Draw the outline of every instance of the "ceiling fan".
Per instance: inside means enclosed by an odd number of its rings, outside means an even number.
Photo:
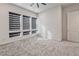
[[[46,3],[33,3],[29,6],[33,7],[31,6],[36,5],[39,9],[40,5],[38,4],[47,5]]]

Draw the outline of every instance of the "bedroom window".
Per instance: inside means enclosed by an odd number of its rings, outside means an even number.
[[[20,36],[20,32],[18,32],[20,29],[20,14],[15,13],[11,12],[9,12],[9,30],[13,32],[9,33],[9,37],[11,37]],[[17,31],[17,32],[16,33],[16,31]]]
[[[14,37],[26,35],[32,34],[36,33],[37,29],[36,31],[36,20],[37,18],[24,15],[18,14],[19,13],[9,12],[9,37]]]
[[[37,29],[36,26],[36,22],[37,18],[33,17],[32,18],[32,34],[36,33]]]
[[[32,17],[32,29],[36,29],[36,18]]]
[[[30,21],[29,23],[30,19],[29,21],[30,17],[28,16],[24,16],[23,14],[23,30],[30,29]]]
[[[16,14],[16,13],[9,12],[9,27],[10,31],[13,31],[20,30],[20,14]]]
[[[24,32],[23,30],[23,35],[29,35],[30,31],[30,17],[28,16],[23,15],[23,28]]]

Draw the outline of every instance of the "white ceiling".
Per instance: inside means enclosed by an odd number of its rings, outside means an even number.
[[[43,5],[39,3],[40,7],[38,9],[35,3],[31,8],[30,4],[31,6],[31,3],[13,3],[16,5],[23,8],[27,9],[36,13],[39,13],[44,11],[48,9],[49,8],[51,8],[58,5],[67,5],[66,3],[62,4],[64,3],[45,3],[48,5]]]

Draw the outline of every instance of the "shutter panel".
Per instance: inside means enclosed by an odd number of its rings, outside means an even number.
[[[32,29],[36,29],[36,18],[32,17]]]
[[[16,14],[16,13],[9,12],[9,27],[10,31],[13,31],[20,30],[20,14]]]
[[[20,30],[20,14],[15,13],[11,12],[9,12],[9,30],[11,31],[15,31],[11,33],[9,33],[9,37],[13,37],[20,36],[20,32],[15,32],[16,30]]]
[[[23,14],[23,30],[31,29],[30,28],[30,22],[29,21],[30,17],[28,16],[24,16]]]
[[[36,30],[31,32],[33,33],[32,34],[36,33],[38,31]]]
[[[30,31],[25,31],[24,30],[23,35],[29,35]]]
[[[9,37],[11,37],[20,36],[20,32],[16,32],[12,33],[9,33]]]

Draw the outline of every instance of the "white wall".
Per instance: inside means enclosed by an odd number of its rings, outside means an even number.
[[[53,39],[61,41],[62,39],[62,13],[61,6],[56,6],[54,7],[49,9],[45,11],[44,12],[39,14],[40,26],[40,32],[43,37],[43,38],[48,39]]]
[[[33,17],[36,17],[36,14],[32,12],[18,7],[10,4],[5,4],[7,3],[3,4],[0,4],[0,44],[7,43],[5,42],[10,42],[11,40],[11,42],[20,38],[21,40],[21,37],[17,37],[16,39],[10,39],[9,36],[9,13],[8,15],[9,11],[12,12],[13,12],[25,15]]]

